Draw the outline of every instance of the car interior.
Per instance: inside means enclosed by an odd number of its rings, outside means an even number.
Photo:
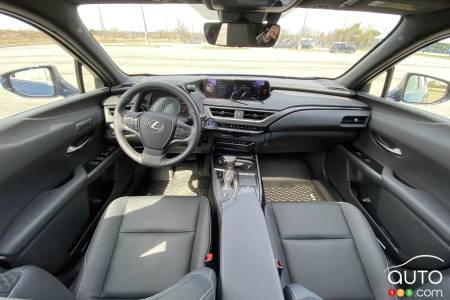
[[[412,107],[431,92],[423,87],[408,93],[409,80],[428,82],[418,69],[409,74],[393,90],[387,91],[396,63],[427,46],[450,37],[450,5],[449,1],[295,0],[232,1],[222,0],[142,0],[150,6],[195,4],[219,17],[220,23],[204,23],[206,42],[223,47],[273,48],[283,26],[276,21],[294,8],[393,14],[400,16],[397,26],[338,78],[218,74],[125,74],[85,27],[76,7],[89,4],[125,3],[129,1],[85,0],[0,0],[0,13],[27,23],[48,35],[73,56],[79,87],[69,82],[51,65],[8,71],[0,76],[1,83],[8,96],[30,94],[30,83],[20,79],[18,72],[44,68],[54,82],[50,92],[64,99],[0,119],[0,298],[49,300],[56,299],[165,299],[207,300],[264,299],[272,300],[327,299],[389,299],[409,296],[399,290],[430,291],[425,299],[450,299],[450,118]],[[439,102],[450,100],[450,69],[442,68],[442,77],[434,78],[446,86]],[[329,55],[344,58],[358,51],[357,45],[339,51],[339,42],[332,42],[333,51],[323,50]],[[96,89],[87,92],[83,82],[84,67],[95,75]],[[380,74],[386,74],[381,96],[371,94],[371,87]],[[40,84],[36,96],[46,95],[48,86]],[[305,52],[318,46],[310,42]],[[440,289],[439,297],[430,293]],[[391,267],[399,277],[391,276]]]

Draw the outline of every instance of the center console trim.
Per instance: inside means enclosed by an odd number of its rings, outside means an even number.
[[[241,186],[237,175],[234,179],[235,189],[230,199],[223,199],[220,194],[220,183],[216,171],[223,168],[217,167],[213,155],[211,161],[213,195],[212,200],[218,211],[220,239],[220,285],[221,299],[226,300],[242,299],[253,300],[265,299],[278,300],[284,300],[282,288],[278,272],[275,266],[275,258],[272,247],[261,204],[262,192],[261,180],[259,174],[258,156],[254,155],[255,163],[253,169],[241,171],[244,173],[253,173],[257,178],[257,186]]]

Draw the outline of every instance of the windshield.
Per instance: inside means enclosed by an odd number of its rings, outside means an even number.
[[[272,48],[231,48],[209,45],[205,40],[203,32],[204,23],[210,21],[218,21],[217,12],[208,10],[204,5],[174,4],[107,4],[97,5],[81,5],[78,10],[81,18],[94,37],[123,71],[129,74],[238,74],[296,77],[321,77],[334,78],[340,76],[354,64],[387,35],[391,32],[399,20],[399,16],[370,13],[295,8],[282,15],[278,23],[282,28],[277,44]]]

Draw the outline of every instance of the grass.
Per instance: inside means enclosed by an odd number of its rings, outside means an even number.
[[[21,46],[41,44],[50,44],[55,42],[46,35],[41,32],[37,31],[26,30],[22,31],[4,30],[0,30],[0,47],[6,47]]]

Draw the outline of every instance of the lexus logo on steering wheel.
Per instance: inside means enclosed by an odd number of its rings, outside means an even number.
[[[161,132],[164,128],[163,123],[159,122],[161,121],[153,120],[149,120],[146,125],[150,130]]]

